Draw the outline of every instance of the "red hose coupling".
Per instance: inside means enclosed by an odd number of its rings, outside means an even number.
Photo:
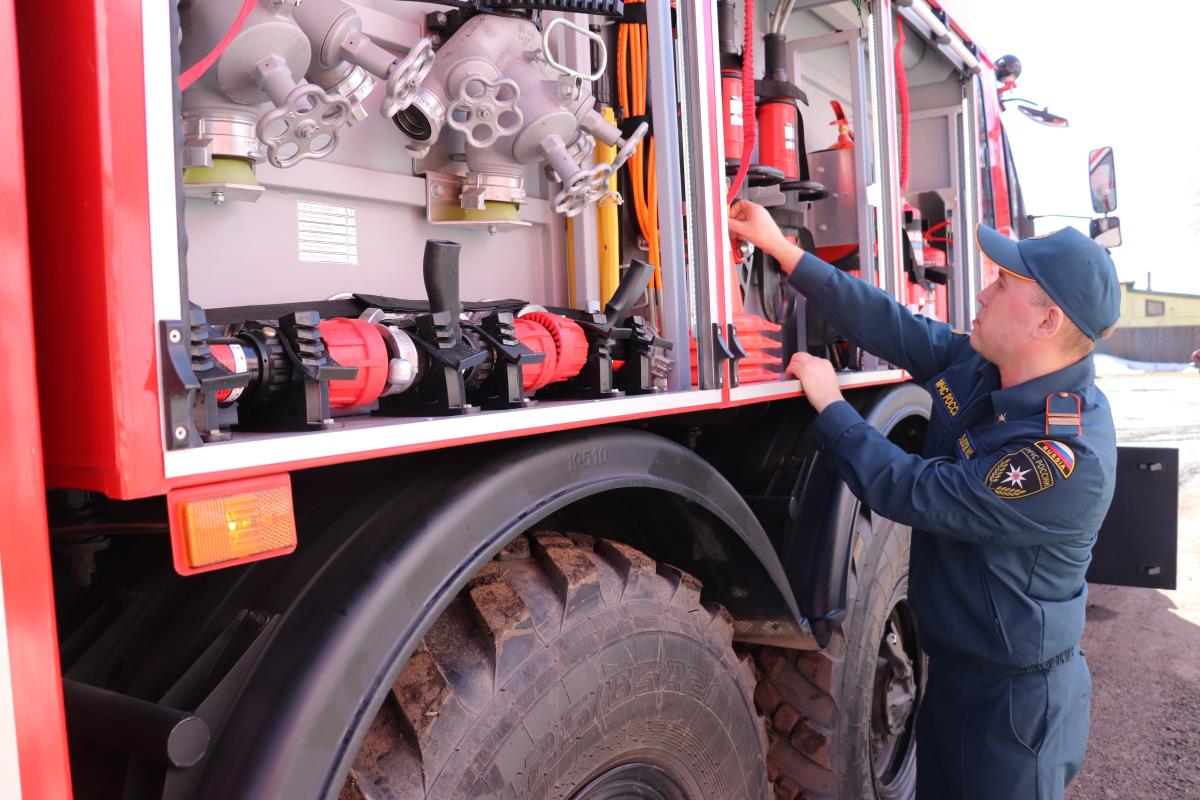
[[[523,366],[523,383],[526,392],[533,392],[551,383],[566,380],[578,375],[587,360],[588,350],[587,338],[581,327],[570,319],[547,312],[534,312],[519,317],[514,324],[516,334],[523,344],[536,352],[545,353],[546,357],[542,363]]]
[[[351,318],[333,318],[319,322],[319,328],[330,356],[334,361],[343,366],[359,368],[355,379],[329,381],[330,406],[338,408],[354,408],[371,404],[380,396],[386,385],[389,363],[389,357],[385,343],[374,325],[364,320]]]

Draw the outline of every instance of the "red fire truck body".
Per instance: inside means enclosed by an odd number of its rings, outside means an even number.
[[[857,351],[781,285],[777,264],[728,242],[728,188],[765,205],[803,245],[854,248],[850,269],[917,310],[969,323],[974,294],[995,276],[970,245],[979,221],[1017,238],[1030,233],[1002,125],[995,64],[936,2],[744,3],[564,2],[91,1],[71,10],[2,0],[4,122],[1,309],[11,332],[2,362],[6,528],[0,536],[0,791],[7,797],[596,797],[616,787],[717,797],[806,790],[814,796],[910,796],[914,714],[923,684],[923,663],[904,596],[908,531],[861,508],[804,436],[811,414],[782,366],[800,348],[834,359],[847,397],[900,445],[918,450],[930,401],[903,371]],[[617,667],[578,703],[569,685],[610,650],[587,651],[582,632],[655,616],[629,640],[668,642],[677,630],[711,650],[636,663],[631,684],[698,699],[739,704],[728,747],[748,752],[746,791],[714,788],[686,735],[661,756],[611,737]],[[800,129],[765,132],[800,177],[785,176],[749,147],[743,164],[726,158],[726,139],[747,123],[721,76],[758,80],[759,124],[776,125],[766,100],[796,108]],[[559,670],[567,690],[558,705],[502,711],[529,675]],[[494,732],[493,777],[461,778],[456,752],[486,761],[480,737],[521,720],[531,744]],[[871,735],[875,692],[904,694],[903,714]],[[828,100],[848,106],[854,145],[837,154]],[[740,47],[746,34],[786,58],[776,73]],[[514,647],[533,632],[570,672]],[[806,706],[787,694],[800,675],[830,702]],[[575,738],[599,749],[575,752],[568,731],[584,711],[598,722]],[[1173,551],[1143,582],[1173,582]],[[457,252],[438,261],[442,239],[462,240],[462,299]],[[309,123],[330,137],[325,154],[302,132]],[[854,241],[824,238],[840,215]]]

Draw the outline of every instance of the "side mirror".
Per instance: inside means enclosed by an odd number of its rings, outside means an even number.
[[[1052,127],[1057,127],[1062,128],[1069,127],[1069,123],[1066,118],[1052,113],[1045,108],[1039,110],[1031,106],[1025,105],[1018,105],[1018,110],[1027,117],[1038,123]]]
[[[1117,197],[1115,183],[1115,170],[1113,152],[1112,147],[1103,147],[1093,150],[1089,155],[1089,166],[1090,186],[1092,202],[1094,212],[1107,214],[1117,210]]]
[[[1092,239],[1102,246],[1109,249],[1120,246],[1122,242],[1119,217],[1109,216],[1108,217],[1091,220],[1089,233]]]

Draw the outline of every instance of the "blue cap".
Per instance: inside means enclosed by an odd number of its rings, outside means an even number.
[[[1016,241],[983,224],[976,227],[976,241],[982,252],[1002,269],[1022,279],[1036,281],[1082,332],[1093,340],[1099,339],[1102,331],[1116,323],[1120,315],[1120,288],[1115,266],[1107,250],[1073,227],[1068,227],[1046,235]]]

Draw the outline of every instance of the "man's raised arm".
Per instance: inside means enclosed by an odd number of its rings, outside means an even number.
[[[906,370],[923,382],[939,373],[969,341],[968,335],[956,333],[945,323],[915,315],[885,292],[833,267],[788,241],[765,209],[749,201],[739,201],[730,210],[729,223],[731,235],[748,241],[775,258],[789,278],[789,283],[822,311],[838,331],[866,350]]]

